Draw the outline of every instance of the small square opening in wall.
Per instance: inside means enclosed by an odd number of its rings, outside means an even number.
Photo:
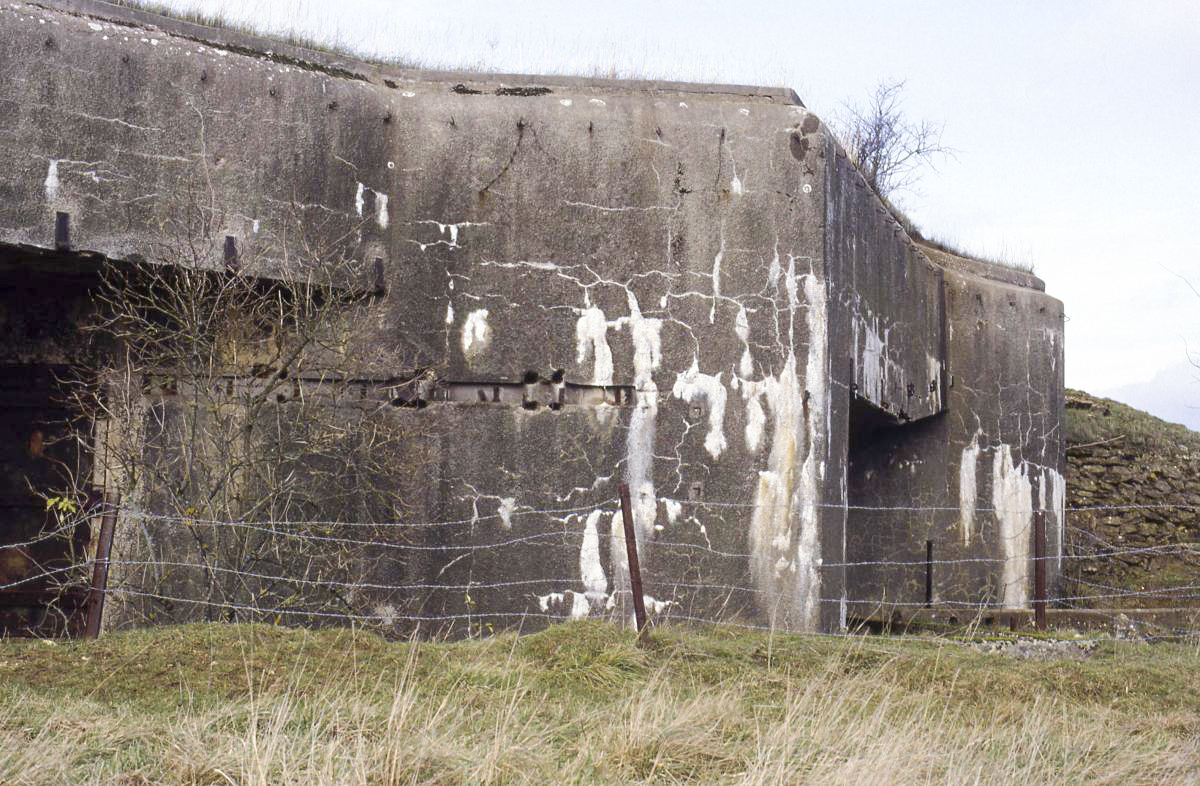
[[[699,501],[703,499],[704,491],[704,485],[703,481],[692,481],[688,487],[688,497],[689,501]]]
[[[56,213],[55,228],[55,248],[60,251],[69,251],[71,247],[70,232],[70,213],[60,211]]]

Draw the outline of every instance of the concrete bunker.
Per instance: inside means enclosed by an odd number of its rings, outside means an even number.
[[[239,501],[253,478],[241,469],[219,509],[181,482],[170,494],[108,462],[106,480],[121,493],[107,625],[200,619],[279,619],[315,625],[358,619],[400,636],[415,629],[463,633],[589,615],[624,616],[628,585],[614,498],[617,483],[629,484],[651,608],[666,616],[803,630],[836,629],[857,617],[924,605],[928,544],[941,560],[933,590],[939,603],[964,610],[1028,603],[1027,523],[1034,510],[1048,510],[1060,553],[1062,518],[1062,309],[1034,276],[944,253],[910,238],[846,160],[827,130],[790,90],[413,72],[379,67],[85,0],[64,8],[15,2],[0,10],[3,95],[0,241],[19,276],[61,276],[63,254],[102,266],[144,263],[305,288],[331,259],[348,264],[355,297],[323,313],[342,327],[301,363],[266,363],[289,333],[239,339],[212,367],[225,386],[172,386],[151,374],[137,383],[124,450],[141,462],[157,448],[145,426],[174,431],[203,394],[232,423],[262,390],[270,390],[249,431],[271,438],[208,440],[232,462],[248,450],[287,454],[254,482],[292,484],[260,506]],[[5,349],[35,364],[55,364],[55,350],[9,329]],[[219,557],[214,533],[242,532]],[[40,19],[52,26],[56,47],[44,47]],[[316,457],[290,445],[325,445]],[[20,300],[13,314],[39,308]]]

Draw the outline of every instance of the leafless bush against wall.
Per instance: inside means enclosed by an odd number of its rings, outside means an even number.
[[[378,546],[405,537],[406,490],[423,448],[412,413],[392,405],[413,398],[404,391],[421,383],[422,373],[394,373],[413,367],[403,348],[384,340],[373,264],[355,258],[356,232],[321,245],[312,238],[331,235],[297,210],[290,237],[259,235],[250,254],[211,229],[221,221],[203,220],[169,225],[154,259],[106,267],[95,292],[96,314],[84,328],[97,360],[70,388],[95,459],[92,476],[76,478],[76,495],[93,486],[104,489],[109,503],[122,496],[115,552],[125,567],[113,576],[116,624],[212,618],[219,607],[225,619],[261,619],[252,609],[271,608],[315,615],[308,623],[319,624],[321,612],[350,612],[383,599],[365,596],[358,584],[403,569],[396,554]],[[202,602],[183,608],[153,596],[164,585]],[[342,531],[346,522],[355,522],[352,539]],[[122,603],[121,588],[133,590]]]
[[[857,165],[867,182],[882,198],[887,199],[896,192],[913,187],[920,178],[923,167],[932,166],[939,158],[954,152],[941,142],[942,127],[928,120],[914,121],[904,113],[901,100],[905,83],[882,81],[876,87],[866,107],[850,103],[844,104],[844,112],[833,125],[835,133],[850,159]]]

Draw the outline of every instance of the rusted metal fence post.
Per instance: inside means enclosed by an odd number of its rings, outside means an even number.
[[[636,627],[640,638],[646,626],[646,616],[644,602],[643,589],[638,558],[637,543],[632,513],[629,488],[627,484],[623,483],[619,487],[619,491],[623,517],[626,549]]]
[[[1046,519],[1044,509],[1034,512],[1034,599],[1033,603],[1036,629],[1043,632],[1046,628],[1046,533],[1045,529]]]
[[[84,633],[85,638],[97,638],[100,631],[109,571],[109,563],[117,513],[118,501],[105,498],[95,556],[92,582],[88,604],[88,610]]]

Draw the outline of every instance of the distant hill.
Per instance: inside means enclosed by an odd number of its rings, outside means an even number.
[[[1200,585],[1200,547],[1178,545],[1200,543],[1200,434],[1116,401],[1069,389],[1066,398],[1067,459],[1067,507],[1077,509],[1067,514],[1067,553],[1078,558],[1115,551],[1127,553],[1110,556],[1067,560],[1065,597],[1102,596],[1090,601],[1071,601],[1067,605],[1098,607],[1154,607],[1196,604],[1200,591],[1168,588]]]

